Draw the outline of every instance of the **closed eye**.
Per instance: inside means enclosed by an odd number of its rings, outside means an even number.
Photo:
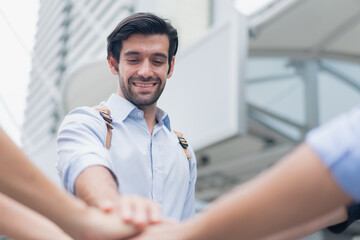
[[[161,55],[162,56],[154,56],[152,59],[152,63],[156,66],[160,66],[166,63],[167,59],[167,58]]]
[[[127,59],[126,61],[131,64],[135,64],[139,62],[139,59]]]
[[[153,60],[153,64],[157,66],[163,65],[165,62],[166,61],[160,60]]]

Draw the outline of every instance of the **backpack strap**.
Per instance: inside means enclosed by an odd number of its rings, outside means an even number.
[[[99,113],[105,121],[107,128],[106,147],[108,149],[110,148],[111,142],[111,131],[113,128],[112,124],[111,126],[112,119],[110,115],[110,110],[103,106],[99,105],[94,107]],[[179,142],[180,146],[181,145],[188,160],[191,158],[191,155],[187,149],[188,145],[187,141],[186,140],[183,136],[183,134],[174,130],[174,132],[178,138]]]
[[[188,144],[184,137],[183,138],[183,134],[174,130],[174,132],[178,138],[179,142],[180,146],[181,145],[188,160],[190,160],[191,156],[191,155],[187,149],[188,145]]]
[[[111,131],[113,128],[112,124],[111,126],[112,119],[110,115],[110,110],[103,106],[99,105],[94,107],[99,113],[105,121],[107,128],[106,146],[107,149],[109,149],[111,144]]]

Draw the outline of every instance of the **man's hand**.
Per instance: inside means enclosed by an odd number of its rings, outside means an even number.
[[[104,213],[99,209],[91,207],[85,207],[86,210],[81,214],[75,215],[75,219],[72,219],[73,223],[70,230],[68,228],[67,230],[75,239],[88,240],[105,240],[126,239],[137,234],[141,230],[132,225],[124,223],[118,216],[115,212]]]
[[[160,223],[162,219],[161,208],[159,204],[149,199],[143,197],[122,195],[119,195],[116,181],[110,170],[102,166],[92,166],[85,169],[78,177],[75,183],[75,192],[77,197],[81,199],[89,205],[99,208],[105,213],[113,213],[118,215],[120,221],[131,224],[140,229],[150,224]]]
[[[120,218],[120,219],[126,223],[135,225],[138,228],[143,228],[150,224],[156,224],[162,222],[162,215],[161,208],[159,204],[149,199],[143,197],[137,196],[133,196],[119,195],[115,201],[107,200],[99,203],[99,208],[103,210],[103,212],[108,213],[115,212]]]
[[[182,224],[169,220],[165,220],[163,223],[150,226],[145,229],[140,234],[133,238],[130,239],[135,240],[155,240],[153,239],[160,240],[184,240],[188,238],[186,236],[187,232],[185,228],[184,230]]]

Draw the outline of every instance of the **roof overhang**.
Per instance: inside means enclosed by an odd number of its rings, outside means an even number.
[[[279,57],[288,57],[304,59],[315,59],[326,58],[356,62],[360,62],[360,2],[356,0],[279,0],[273,2],[264,9],[249,17],[250,43],[250,56],[256,56]]]
[[[108,97],[112,93],[116,91],[117,87],[117,76],[112,75],[106,61],[101,60],[87,63],[79,67],[67,77],[66,77],[63,85],[61,90],[62,98],[63,110],[64,114],[79,106],[93,106],[97,105],[101,102],[107,100],[103,97]]]

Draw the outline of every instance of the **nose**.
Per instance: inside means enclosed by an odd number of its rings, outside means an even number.
[[[139,76],[143,76],[146,79],[150,77],[153,77],[154,73],[153,72],[153,68],[151,63],[150,60],[146,59],[140,64],[139,68],[138,73]]]

